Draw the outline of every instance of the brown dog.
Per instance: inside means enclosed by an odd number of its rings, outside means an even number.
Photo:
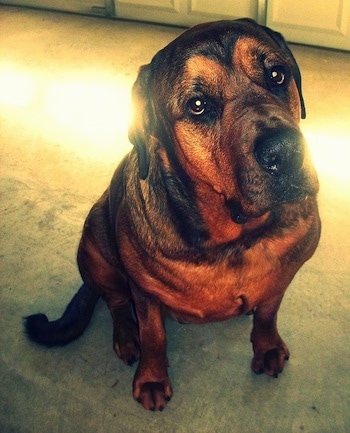
[[[167,371],[168,364],[164,323],[167,313],[182,322],[202,323],[228,319],[249,312],[255,313],[251,338],[254,353],[252,370],[277,377],[290,353],[277,331],[277,312],[287,287],[302,264],[312,256],[319,240],[320,224],[316,201],[318,181],[298,125],[301,117],[305,117],[299,68],[281,35],[250,20],[244,19],[199,25],[187,31],[158,53],[149,65],[142,67],[133,90],[136,113],[130,131],[130,140],[135,146],[118,167],[108,189],[93,207],[86,221],[78,253],[78,263],[84,283],[59,320],[51,322],[42,314],[30,316],[25,320],[29,338],[46,345],[65,344],[80,335],[88,323],[98,298],[104,297],[112,314],[114,329],[114,350],[127,365],[139,361],[133,384],[133,395],[146,409],[162,410],[173,394]]]

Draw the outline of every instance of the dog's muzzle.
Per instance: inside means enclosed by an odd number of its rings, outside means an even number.
[[[286,203],[299,202],[303,200],[310,194],[314,192],[315,186],[312,177],[309,172],[310,168],[305,161],[306,145],[304,138],[298,130],[287,128],[268,130],[256,140],[254,150],[254,155],[262,174],[262,181],[261,185],[265,185],[260,192],[262,196],[260,201],[256,194],[253,187],[256,202],[264,207],[264,203],[268,207]]]
[[[274,176],[289,175],[294,175],[301,169],[304,159],[304,140],[302,136],[298,131],[287,129],[285,130],[269,131],[257,140],[255,144],[255,158],[262,169]]]
[[[246,223],[253,218],[257,218],[279,206],[286,203],[301,202],[310,194],[314,194],[316,189],[316,183],[310,174],[305,155],[306,144],[302,135],[299,131],[290,128],[266,129],[256,140],[254,144],[254,157],[257,163],[254,170],[241,170],[238,175],[238,183],[243,197],[241,201],[230,199],[225,202],[230,212],[232,220],[240,224]]]

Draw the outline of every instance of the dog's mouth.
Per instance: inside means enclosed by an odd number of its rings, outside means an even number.
[[[246,214],[243,210],[241,205],[238,201],[232,200],[226,200],[226,205],[229,210],[231,218],[235,223],[240,224],[244,224],[251,220],[253,218],[261,216],[261,215],[254,216],[250,216]]]
[[[261,206],[252,205],[245,208],[243,206],[239,201],[233,199],[229,199],[225,201],[226,206],[229,210],[232,221],[238,224],[244,224],[260,219],[278,208],[284,204],[301,203],[308,199],[309,195],[307,191],[299,187],[291,185],[289,191],[282,195],[280,195],[278,199],[273,200],[268,203],[261,203]]]

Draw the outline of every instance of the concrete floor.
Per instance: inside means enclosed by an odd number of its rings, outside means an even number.
[[[302,70],[308,117],[303,124],[321,179],[320,206],[323,223],[323,234],[318,251],[299,273],[288,290],[280,311],[279,328],[292,353],[286,369],[277,380],[252,374],[249,368],[251,353],[249,338],[251,317],[205,326],[186,326],[168,322],[170,371],[175,394],[164,413],[148,413],[131,399],[131,385],[135,367],[126,367],[115,357],[111,345],[112,330],[109,313],[103,303],[99,304],[91,325],[82,338],[66,347],[48,350],[28,342],[22,332],[22,316],[43,310],[52,318],[56,318],[81,282],[75,263],[75,253],[85,215],[108,182],[115,166],[129,147],[126,136],[128,96],[139,65],[148,62],[153,54],[182,31],[174,28],[4,7],[0,9],[0,85],[1,212],[0,427],[1,433],[80,433],[213,433],[217,432],[242,433],[345,433],[350,431],[350,348],[349,344],[350,272],[350,177],[349,172],[350,120],[350,54],[294,45],[293,50]]]

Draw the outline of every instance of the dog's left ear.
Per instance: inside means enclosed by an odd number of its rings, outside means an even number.
[[[289,57],[292,63],[292,71],[299,94],[300,101],[301,105],[301,118],[304,119],[306,118],[306,112],[305,105],[302,93],[301,74],[299,68],[295,59],[284,38],[280,33],[274,31],[268,27],[262,26],[265,31],[279,46]]]
[[[154,119],[153,110],[151,104],[151,99],[149,96],[150,82],[150,65],[146,65],[141,67],[136,81],[133,86],[132,93],[133,117],[129,129],[129,140],[134,145],[138,158],[138,162],[140,178],[144,180],[148,176],[150,161],[150,156],[148,147],[150,138],[154,123]]]

